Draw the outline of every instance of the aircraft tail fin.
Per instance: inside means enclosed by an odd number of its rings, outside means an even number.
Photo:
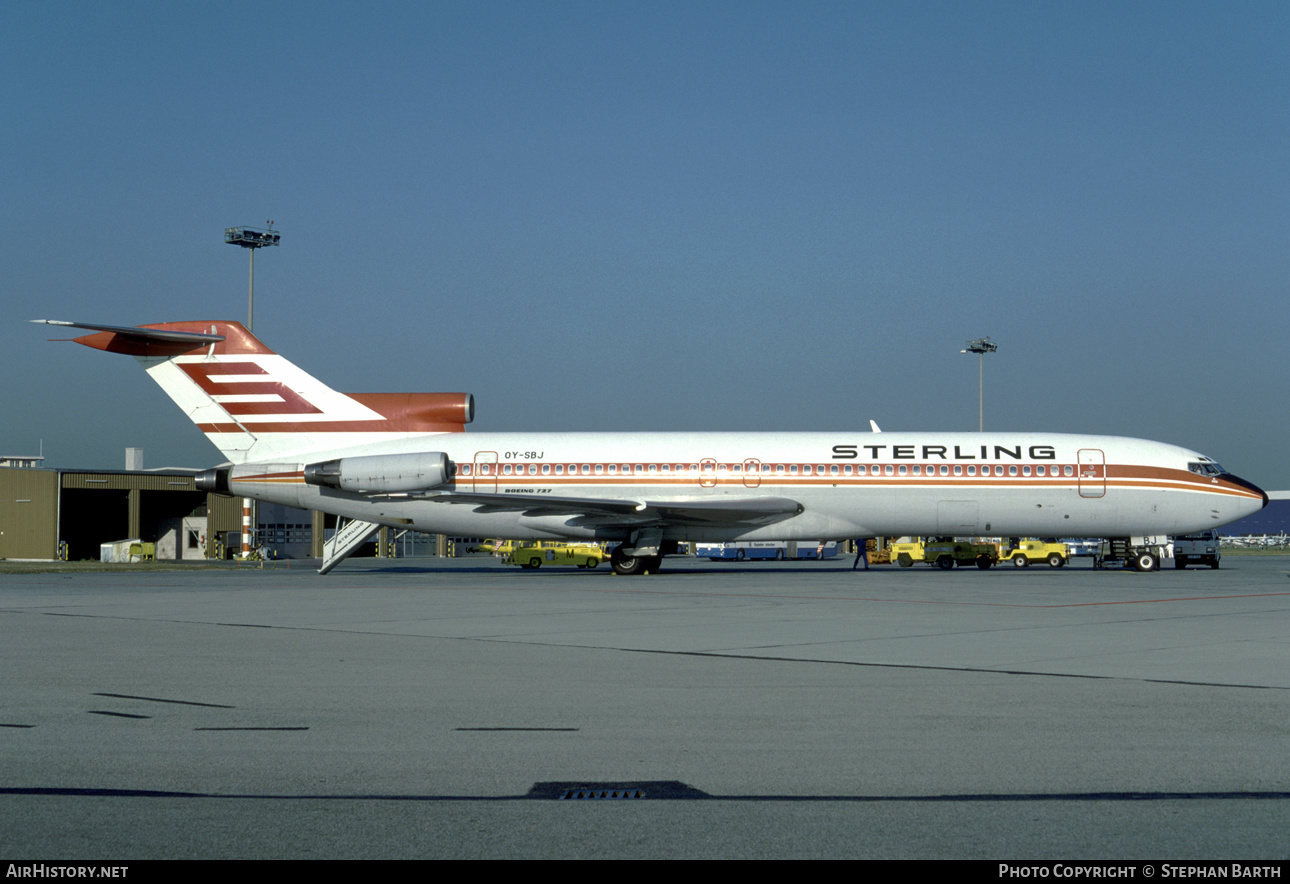
[[[337,392],[267,347],[240,323],[229,321],[172,322],[133,327],[94,325],[61,321],[35,320],[50,325],[86,329],[95,333],[73,339],[89,347],[133,356],[230,462],[263,461],[344,449],[380,441],[442,432],[461,432],[473,416],[473,396],[460,393],[345,394]]]

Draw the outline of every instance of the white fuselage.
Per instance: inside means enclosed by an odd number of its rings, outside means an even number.
[[[1229,474],[1195,469],[1213,463],[1196,452],[1168,444],[1121,437],[1023,433],[822,433],[448,433],[382,440],[234,467],[230,485],[235,494],[424,532],[523,539],[565,538],[622,539],[629,523],[604,514],[542,514],[409,495],[363,495],[305,484],[302,473],[306,464],[343,456],[442,451],[452,464],[452,479],[432,491],[531,496],[537,501],[561,498],[636,501],[643,503],[773,498],[797,501],[802,511],[767,524],[662,525],[666,539],[699,541],[839,539],[898,535],[1089,536],[1174,535],[1214,528],[1258,511],[1267,500],[1259,489]]]

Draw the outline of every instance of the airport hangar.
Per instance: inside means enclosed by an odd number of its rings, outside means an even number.
[[[102,545],[129,539],[154,545],[156,560],[227,558],[240,544],[242,500],[196,490],[194,480],[198,470],[183,469],[133,470],[47,469],[6,464],[31,463],[39,458],[0,458],[0,560],[99,560]],[[319,558],[326,533],[335,527],[335,516],[269,504],[257,505],[258,541],[280,558]],[[426,539],[414,549],[419,554],[447,552],[445,541]],[[382,529],[381,542],[390,550],[389,529]],[[378,547],[375,541],[358,555],[373,554]]]

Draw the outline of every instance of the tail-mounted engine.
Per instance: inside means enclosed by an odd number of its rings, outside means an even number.
[[[360,456],[342,458],[306,465],[302,473],[306,484],[357,493],[404,493],[430,489],[447,483],[450,478],[449,458],[444,452],[424,452],[412,454]]]

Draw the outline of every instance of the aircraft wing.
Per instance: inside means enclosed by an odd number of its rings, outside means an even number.
[[[480,512],[521,512],[529,516],[567,516],[600,517],[602,521],[620,524],[660,523],[687,524],[733,523],[738,524],[770,524],[801,513],[804,507],[796,501],[785,498],[766,497],[752,498],[730,497],[718,499],[707,498],[695,500],[663,501],[560,497],[542,495],[468,492],[429,491],[414,495],[420,499],[451,504],[465,504],[480,507]]]

